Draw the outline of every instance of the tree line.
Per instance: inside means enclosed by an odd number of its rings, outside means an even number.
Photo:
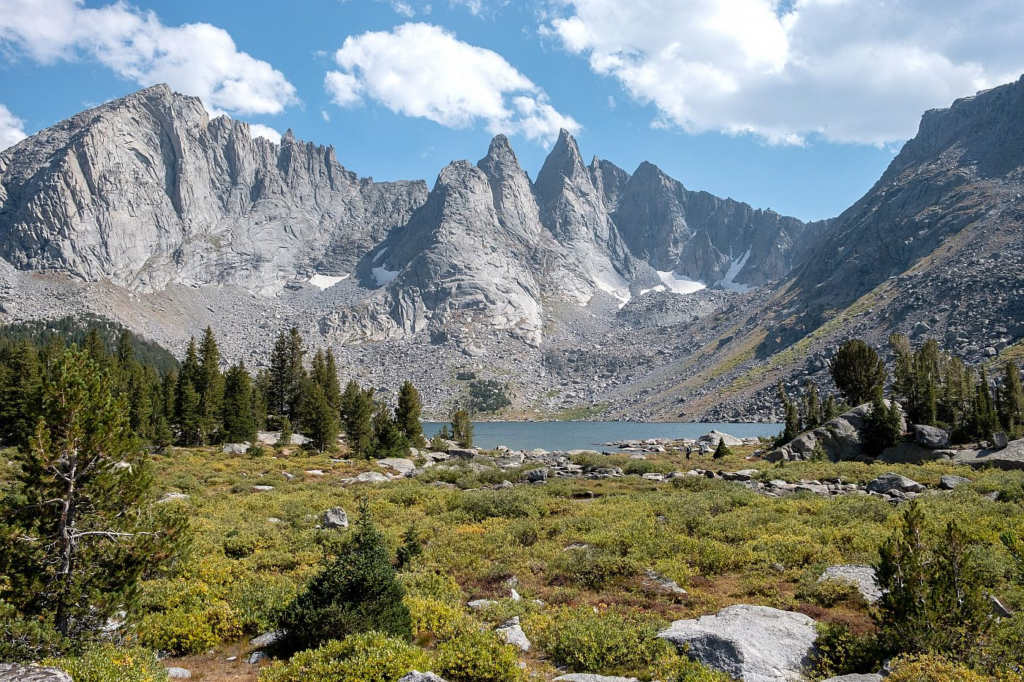
[[[242,360],[224,369],[219,345],[211,327],[199,339],[191,338],[179,365],[150,353],[138,356],[139,340],[123,329],[114,342],[95,327],[80,336],[80,349],[95,365],[109,374],[113,395],[123,398],[130,431],[142,442],[159,448],[174,445],[187,447],[244,442],[256,444],[258,430],[280,430],[279,443],[289,444],[294,433],[302,433],[308,447],[321,451],[334,449],[343,431],[353,457],[407,456],[409,447],[427,447],[420,421],[422,405],[420,393],[409,380],[401,385],[394,408],[371,388],[352,380],[342,390],[333,351],[318,349],[311,357],[297,328],[280,332],[271,350],[269,366],[252,373]],[[44,377],[68,346],[68,334],[24,334],[0,338],[0,439],[12,445],[26,445],[32,436],[41,411]],[[453,414],[453,428],[446,434],[465,448],[472,445],[472,428],[464,409]]]
[[[830,374],[840,395],[840,400],[830,395],[822,403],[816,384],[807,381],[800,401],[790,399],[780,381],[777,388],[785,416],[785,429],[779,442],[788,442],[801,433],[814,428],[854,406],[870,403],[872,408],[865,420],[869,450],[879,451],[899,441],[900,405],[909,423],[939,427],[948,431],[953,443],[965,443],[990,439],[997,431],[1004,431],[1010,439],[1024,436],[1024,394],[1019,366],[1012,359],[1004,361],[1000,378],[992,380],[984,363],[975,368],[940,348],[936,340],[928,340],[915,350],[906,336],[893,333],[888,340],[893,356],[893,371],[891,377],[884,361],[875,349],[859,338],[843,342],[829,363]],[[884,399],[887,385],[891,400]]]

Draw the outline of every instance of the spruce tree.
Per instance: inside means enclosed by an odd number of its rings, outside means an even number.
[[[363,390],[356,381],[352,380],[347,384],[342,397],[342,420],[347,444],[353,456],[361,458],[369,458],[373,452],[373,446],[374,442],[372,421],[374,413],[374,392],[372,388]]]
[[[175,398],[175,421],[179,434],[179,442],[186,446],[199,446],[205,443],[202,416],[200,409],[201,397],[198,388],[200,381],[201,369],[195,340],[193,336],[188,345],[185,357],[178,375]]]
[[[459,408],[453,412],[451,419],[452,438],[461,448],[471,448],[473,444],[474,429],[467,411],[463,408]]]
[[[0,439],[7,440],[15,444],[27,443],[34,431],[36,419],[40,406],[42,387],[41,370],[38,350],[27,340],[19,343],[11,350],[7,362],[9,373],[0,398]]]
[[[982,364],[980,377],[975,387],[974,400],[972,405],[971,420],[971,429],[973,437],[980,440],[990,438],[999,427],[999,421],[992,398],[989,386],[987,370]]]
[[[373,431],[373,450],[378,457],[406,457],[408,453],[408,442],[400,430],[390,407],[381,400],[377,405],[372,421]]]
[[[885,384],[885,371],[884,364],[875,350],[859,339],[852,339],[842,344],[829,364],[830,373],[837,387],[847,401],[854,407],[871,401],[876,389]]]
[[[116,354],[118,364],[122,369],[126,369],[135,359],[135,356],[131,333],[127,330],[123,330],[118,339]]]
[[[863,426],[864,449],[868,454],[877,455],[887,448],[897,444],[902,437],[901,418],[898,405],[895,400],[889,401],[888,406],[884,400],[882,387],[877,387],[875,397],[870,412],[864,417]]]
[[[374,523],[365,500],[361,504],[354,531],[336,558],[309,581],[304,590],[285,610],[278,626],[286,633],[285,645],[292,651],[310,649],[332,639],[340,640],[350,635],[372,631],[407,640],[412,639],[411,615],[403,600],[405,591],[395,572],[384,536]]]
[[[101,337],[97,328],[93,327],[87,333],[83,341],[83,349],[91,359],[95,362],[98,367],[105,368],[109,366],[110,362],[110,358],[106,346]]]
[[[399,429],[412,447],[421,448],[426,447],[426,441],[422,433],[422,425],[420,420],[422,409],[422,403],[420,394],[411,381],[406,380],[402,385],[399,391],[398,400],[395,417]]]
[[[199,409],[200,426],[205,442],[216,442],[221,437],[224,388],[224,379],[220,371],[220,355],[218,345],[209,325],[204,332],[204,337],[199,350],[199,371],[195,388],[200,398]]]
[[[1024,390],[1022,386],[1020,371],[1016,363],[1012,360],[1008,360],[1005,365],[1003,380],[999,389],[999,409],[1000,422],[1007,433],[1016,434],[1024,418]]]
[[[804,414],[803,421],[803,426],[804,430],[814,429],[822,423],[821,405],[819,399],[816,386],[812,381],[807,381],[805,385],[806,390],[803,399]]]
[[[719,440],[719,441],[713,454],[713,460],[719,460],[731,455],[733,453],[726,444],[724,438]]]
[[[829,395],[822,409],[822,416],[823,422],[827,422],[839,416],[840,412],[838,405],[836,403],[834,396]]]
[[[779,399],[783,406],[784,416],[784,431],[779,437],[779,444],[782,445],[790,442],[801,433],[801,423],[799,413],[794,402],[790,400],[781,381],[777,383],[777,392]]]
[[[337,442],[339,427],[339,416],[329,401],[321,384],[308,378],[304,385],[302,410],[304,430],[304,434],[313,448],[320,452],[334,449]]]
[[[223,415],[224,437],[227,442],[238,443],[256,443],[256,427],[253,411],[253,390],[252,381],[243,361],[231,367],[226,374],[224,384]]]
[[[131,432],[124,397],[114,392],[112,376],[84,351],[71,347],[47,371],[39,420],[31,441],[18,452],[21,469],[15,491],[4,499],[3,517],[15,533],[0,533],[0,572],[10,579],[5,596],[23,615],[52,620],[60,634],[76,638],[99,633],[112,615],[131,601],[135,587],[143,572],[168,556],[169,546],[181,525],[146,510],[152,479],[148,463]]]

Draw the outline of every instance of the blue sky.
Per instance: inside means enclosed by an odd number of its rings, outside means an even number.
[[[1018,77],[1024,70],[1024,17],[1017,0],[977,0],[968,14],[953,0],[445,0],[144,1],[116,4],[77,0],[0,0],[0,147],[95,104],[164,80],[177,90],[201,96],[209,109],[336,148],[339,160],[354,172],[377,179],[433,179],[453,159],[482,157],[494,132],[508,132],[524,167],[535,177],[560,124],[573,128],[587,161],[593,154],[631,170],[647,159],[688,186],[806,219],[836,216],[874,183],[926,109]]]

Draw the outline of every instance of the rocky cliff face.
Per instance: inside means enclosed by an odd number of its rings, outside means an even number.
[[[234,283],[259,292],[273,292],[298,276],[320,269],[336,272],[349,268],[393,227],[404,224],[427,195],[424,183],[378,183],[360,179],[337,163],[333,149],[298,142],[289,131],[278,145],[251,135],[247,124],[221,117],[211,121],[199,100],[173,93],[165,86],[156,86],[73,117],[22,142],[0,155],[0,256],[20,269],[61,271],[87,281],[108,281],[138,290],[158,290],[172,283],[195,285]]]

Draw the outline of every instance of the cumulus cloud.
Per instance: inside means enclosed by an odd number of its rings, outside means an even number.
[[[282,136],[280,132],[268,126],[260,124],[249,124],[250,133],[253,138],[262,137],[267,139],[275,143],[280,144]]]
[[[493,133],[519,134],[531,140],[550,143],[561,128],[578,131],[578,122],[554,109],[544,92],[497,53],[459,41],[453,34],[437,26],[421,23],[407,23],[389,32],[370,32],[347,38],[334,57],[341,70],[327,72],[324,86],[339,106],[354,106],[368,99],[382,104],[395,113],[425,118],[451,128],[468,127],[480,121]]]
[[[24,121],[17,117],[5,106],[0,103],[0,151],[5,150],[23,139],[27,136],[24,130]]]
[[[97,61],[121,76],[144,86],[165,82],[176,90],[200,97],[212,113],[257,114],[275,114],[298,101],[295,88],[280,71],[238,49],[231,36],[222,29],[205,23],[165,26],[155,13],[140,10],[123,1],[96,8],[87,8],[82,0],[0,0],[0,45],[10,58],[26,57],[44,64],[85,59]]]
[[[1018,0],[983,0],[966,9],[961,0],[878,0],[867,5],[861,0],[557,0],[561,13],[542,27],[542,34],[555,37],[566,50],[586,57],[594,73],[616,77],[631,98],[657,107],[655,125],[681,128],[691,132],[715,130],[736,134],[750,133],[774,144],[803,144],[809,135],[819,135],[828,141],[879,144],[911,138],[924,109],[948,105],[954,99],[1019,77],[1024,68],[1024,17]]]

